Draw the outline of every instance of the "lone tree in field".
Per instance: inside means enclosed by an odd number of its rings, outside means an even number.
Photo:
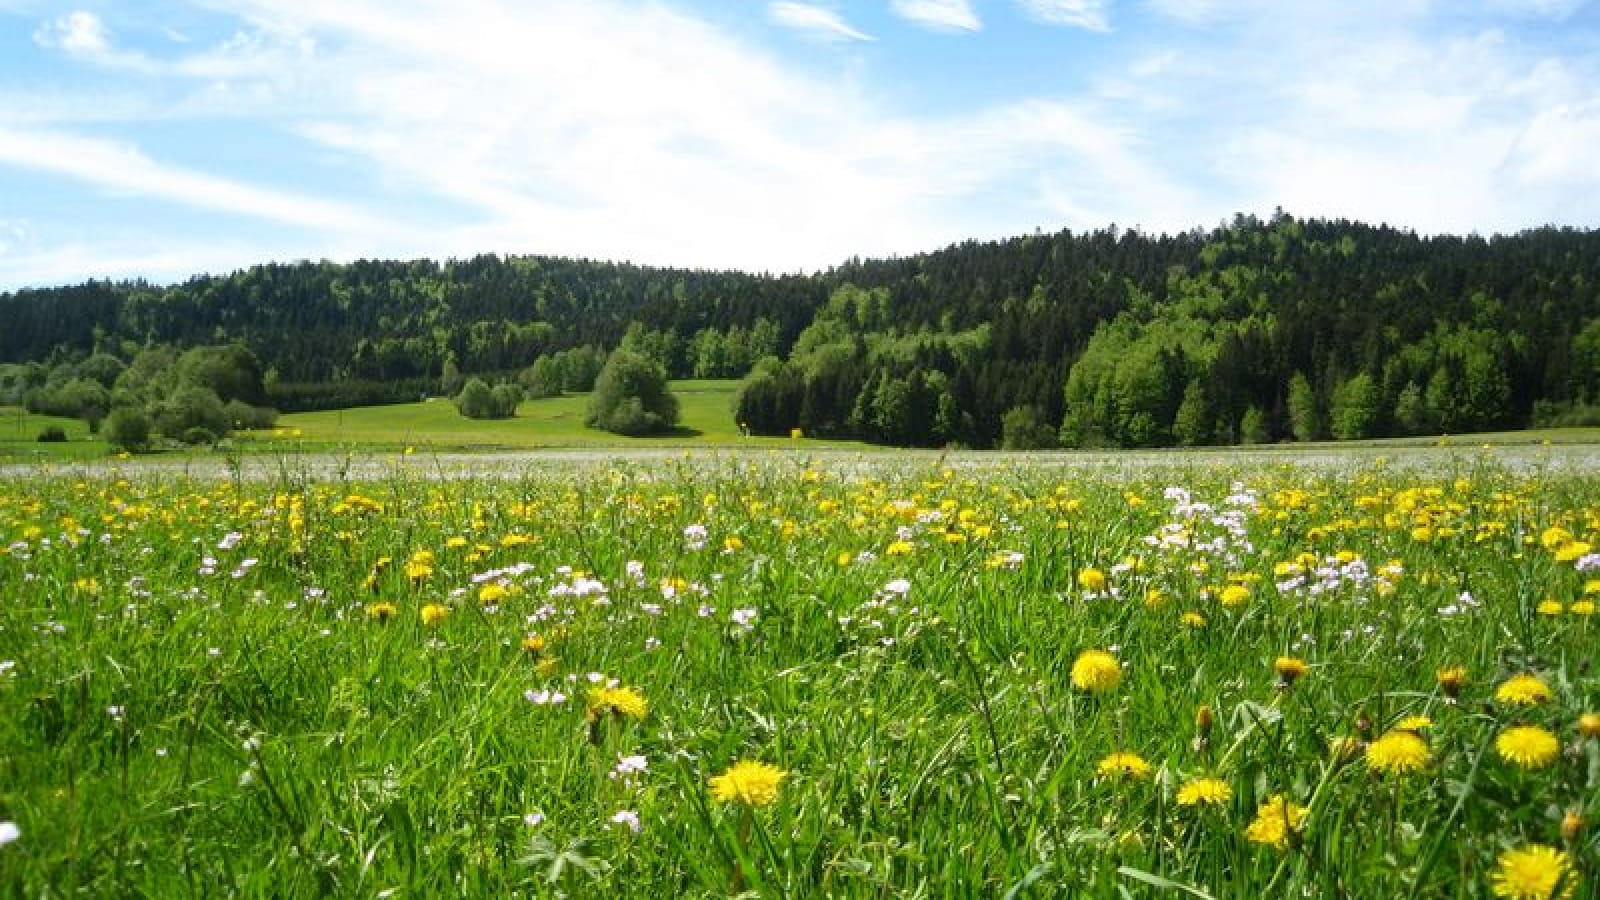
[[[620,349],[611,354],[596,381],[586,420],[588,426],[628,436],[641,436],[669,431],[678,421],[678,401],[668,390],[664,371],[658,364],[636,352]]]

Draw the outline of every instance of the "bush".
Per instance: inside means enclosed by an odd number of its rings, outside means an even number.
[[[101,435],[113,448],[133,452],[143,449],[147,446],[152,428],[151,419],[142,408],[130,406],[120,406],[112,409],[102,425]]]
[[[454,400],[457,409],[464,417],[474,419],[502,419],[514,417],[516,408],[521,399],[521,392],[515,385],[501,384],[491,388],[479,378],[474,377],[468,380]]]
[[[37,434],[36,441],[42,443],[58,443],[67,441],[67,435],[63,428],[59,426],[51,425],[44,428]]]
[[[1022,451],[1054,448],[1056,444],[1056,430],[1042,420],[1041,411],[1034,405],[1016,406],[1007,411],[1002,418],[1002,449],[1010,451]]]
[[[219,435],[202,426],[195,426],[185,430],[181,436],[182,442],[192,445],[207,445],[216,443]]]
[[[236,399],[227,402],[224,406],[224,414],[232,428],[238,430],[259,430],[273,428],[279,415],[277,410],[269,407],[251,405]]]
[[[192,429],[201,429],[211,434],[212,439],[229,433],[231,424],[222,402],[216,393],[207,387],[187,386],[180,389],[170,397],[157,403],[153,415],[155,428],[168,438],[185,439]]]
[[[678,401],[667,388],[665,373],[660,366],[647,358],[627,350],[618,350],[609,357],[596,382],[586,421],[588,426],[628,436],[640,436],[668,431],[678,422]]]

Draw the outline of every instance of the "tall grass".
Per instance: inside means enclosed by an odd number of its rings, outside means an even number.
[[[1589,891],[1600,877],[1594,829],[1563,818],[1600,818],[1600,743],[1579,733],[1580,715],[1600,707],[1589,539],[1600,529],[1600,483],[1576,476],[1519,475],[1485,465],[1446,472],[1319,475],[1293,466],[1218,466],[1107,478],[1006,463],[950,470],[928,463],[658,462],[540,472],[495,481],[435,480],[403,457],[381,478],[352,483],[284,469],[273,481],[191,481],[146,473],[7,481],[0,495],[0,817],[21,832],[0,850],[0,894],[27,896],[388,896],[1161,897],[1488,897],[1504,851],[1537,842],[1563,851]],[[742,759],[787,771],[771,806],[718,803],[707,781]],[[1431,759],[1413,774],[1385,774],[1366,756],[1371,740],[1404,724],[1425,739]],[[1493,741],[1513,724],[1539,724],[1560,740],[1559,759],[1528,771],[1497,754]],[[1273,794],[1308,812],[1277,847],[1251,841],[1246,831]],[[1073,686],[1072,664],[1088,648],[1117,658],[1121,683],[1097,694]],[[1552,691],[1549,701],[1522,707],[1495,700],[1495,687],[1517,673],[1533,673]],[[589,705],[592,690],[615,682],[648,700],[643,718]],[[1201,775],[1220,779],[1229,797],[1219,805],[1180,806],[1178,788]],[[1104,761],[1116,751],[1138,754],[1150,771],[1119,777]],[[1459,665],[1468,679],[1454,698],[1437,673]],[[1280,676],[1279,657],[1305,661],[1303,676]]]

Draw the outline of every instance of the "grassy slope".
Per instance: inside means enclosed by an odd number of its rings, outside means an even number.
[[[622,437],[583,426],[589,397],[585,394],[525,401],[511,420],[471,420],[462,417],[447,399],[434,399],[427,402],[285,415],[275,431],[253,436],[251,440],[276,443],[287,441],[302,444],[350,444],[429,447],[438,449],[493,448],[690,446],[717,444],[744,446],[783,446],[792,443],[788,438],[746,438],[739,435],[730,409],[739,382],[732,380],[674,381],[671,388],[680,401],[680,428],[670,436],[644,439]],[[832,442],[840,446],[865,446],[852,443]]]
[[[88,458],[102,456],[106,453],[106,444],[90,435],[86,424],[81,420],[28,413],[19,407],[0,407],[0,458],[58,460]],[[48,426],[58,426],[64,430],[69,440],[64,443],[41,443],[36,440],[39,433]]]

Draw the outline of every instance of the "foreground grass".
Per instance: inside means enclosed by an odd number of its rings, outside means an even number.
[[[807,465],[803,459],[568,469],[499,482],[430,481],[402,457],[371,482],[331,482],[287,471],[274,482],[193,481],[134,474],[5,482],[0,515],[0,813],[22,836],[0,847],[0,892],[7,895],[480,896],[938,896],[1483,898],[1507,849],[1546,844],[1593,886],[1599,862],[1592,823],[1600,814],[1600,744],[1579,730],[1600,699],[1589,538],[1600,528],[1600,483],[1586,477],[1523,477],[1461,457],[1432,473],[1319,476],[1295,467],[1207,466],[1177,485],[1149,476],[1111,480],[1039,466]],[[717,802],[709,780],[742,759],[783,770],[770,806]],[[1530,769],[1494,749],[1513,725],[1547,728],[1559,750]],[[1367,748],[1404,728],[1427,753],[1413,770],[1386,772]],[[1497,685],[1531,672],[1550,695],[1526,706],[1496,699]],[[1307,811],[1277,828],[1260,810],[1274,794]],[[1179,788],[1210,776],[1216,804],[1181,805]],[[1094,648],[1117,661],[1097,678],[1083,678],[1075,661]],[[1464,669],[1459,691],[1438,672]],[[594,693],[613,681],[635,696]]]

